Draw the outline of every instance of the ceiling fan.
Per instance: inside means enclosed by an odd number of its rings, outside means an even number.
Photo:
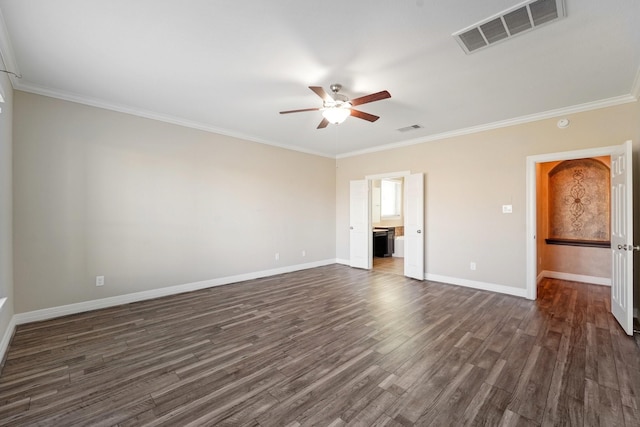
[[[322,87],[316,86],[308,87],[321,98],[323,99],[323,107],[301,109],[285,111],[281,111],[280,114],[285,114],[310,111],[322,111],[323,119],[317,127],[317,129],[325,128],[329,123],[338,124],[342,123],[349,115],[371,122],[375,122],[380,117],[354,109],[352,107],[392,97],[386,90],[350,100],[345,95],[338,93],[343,86],[340,84],[332,84],[330,87],[332,94],[327,93]]]

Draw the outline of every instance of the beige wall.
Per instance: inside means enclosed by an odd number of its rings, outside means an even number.
[[[35,95],[15,91],[14,150],[14,269],[15,307],[17,313],[175,285],[335,258],[346,260],[349,256],[348,229],[348,180],[400,170],[425,173],[425,273],[516,287],[525,288],[525,158],[531,155],[613,145],[632,138],[637,172],[640,135],[640,104],[634,103],[569,116],[572,126],[561,131],[552,119],[374,153],[332,160]],[[106,275],[106,287],[95,288],[95,275]],[[502,204],[513,204],[514,214],[500,213]],[[469,270],[470,261],[477,263],[477,271]],[[280,252],[280,262],[274,261],[274,252]],[[636,224],[636,236],[640,235],[640,224]]]
[[[5,103],[0,103],[1,112],[0,117],[0,298],[8,298],[0,311],[0,342],[6,335],[14,312],[13,283],[12,226],[12,131],[13,91],[10,82],[5,73],[0,73],[0,86],[5,99]],[[4,350],[0,347],[0,357]]]
[[[335,258],[335,160],[282,149],[73,103],[15,91],[14,149],[14,224],[15,308],[18,313],[159,288],[320,261]],[[96,275],[105,275],[106,286],[95,287]],[[275,252],[280,253],[280,260],[275,262]]]
[[[526,288],[526,208],[525,204],[527,156],[620,144],[629,139],[634,140],[635,157],[640,147],[640,103],[631,103],[568,116],[572,125],[566,129],[559,129],[556,125],[557,119],[550,119],[374,153],[360,155],[339,159],[336,184],[337,209],[336,214],[337,259],[348,259],[349,255],[349,181],[371,175],[400,170],[425,173],[425,273],[520,288]],[[513,204],[513,214],[501,214],[502,204]],[[477,263],[477,271],[471,271],[469,267],[471,261]]]

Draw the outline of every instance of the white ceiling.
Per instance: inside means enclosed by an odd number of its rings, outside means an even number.
[[[636,100],[639,91],[640,47],[640,1],[565,0],[568,17],[470,55],[464,53],[451,34],[517,4],[521,0],[326,0],[322,1],[152,0],[0,0],[6,31],[1,31],[0,40],[5,66],[24,77],[11,79],[15,88],[118,110],[256,141],[334,157],[534,119]],[[352,98],[383,90],[389,90],[393,98],[360,106],[359,110],[381,116],[375,124],[351,117],[344,123],[317,130],[321,112],[280,115],[278,111],[321,106],[321,101],[307,86],[328,86],[335,82],[343,84],[343,93]],[[396,129],[416,124],[424,128],[404,133]]]

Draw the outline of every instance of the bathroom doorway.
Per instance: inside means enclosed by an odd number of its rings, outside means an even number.
[[[424,280],[424,252],[425,244],[423,231],[424,227],[424,173],[400,172],[366,176],[363,180],[350,180],[350,209],[349,244],[350,248],[349,265],[355,268],[360,268],[369,270],[373,268],[373,248],[374,228],[372,224],[372,197],[371,184],[373,180],[387,178],[403,178],[403,226],[404,245],[398,244],[398,248],[402,247],[404,251],[403,264],[403,275],[418,280]],[[393,228],[395,233],[395,227],[381,227],[380,232],[385,234],[389,238],[388,228]],[[395,241],[392,250],[397,252]]]
[[[373,232],[372,270],[376,271],[404,275],[404,177],[399,175],[394,177],[385,177],[371,180],[371,217]]]

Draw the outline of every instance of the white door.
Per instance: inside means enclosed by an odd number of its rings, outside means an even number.
[[[404,238],[405,246],[404,269],[405,276],[415,278],[420,280],[424,280],[424,182],[423,173],[407,175],[404,180],[405,190],[404,198],[405,202]]]
[[[370,244],[372,232],[369,219],[369,180],[357,180],[350,182],[350,266],[360,268],[367,269],[371,269],[372,255],[370,248]]]
[[[613,315],[628,335],[633,335],[633,252],[634,248],[633,241],[632,156],[632,148],[631,141],[628,141],[611,155],[611,232],[612,266],[611,309]]]

